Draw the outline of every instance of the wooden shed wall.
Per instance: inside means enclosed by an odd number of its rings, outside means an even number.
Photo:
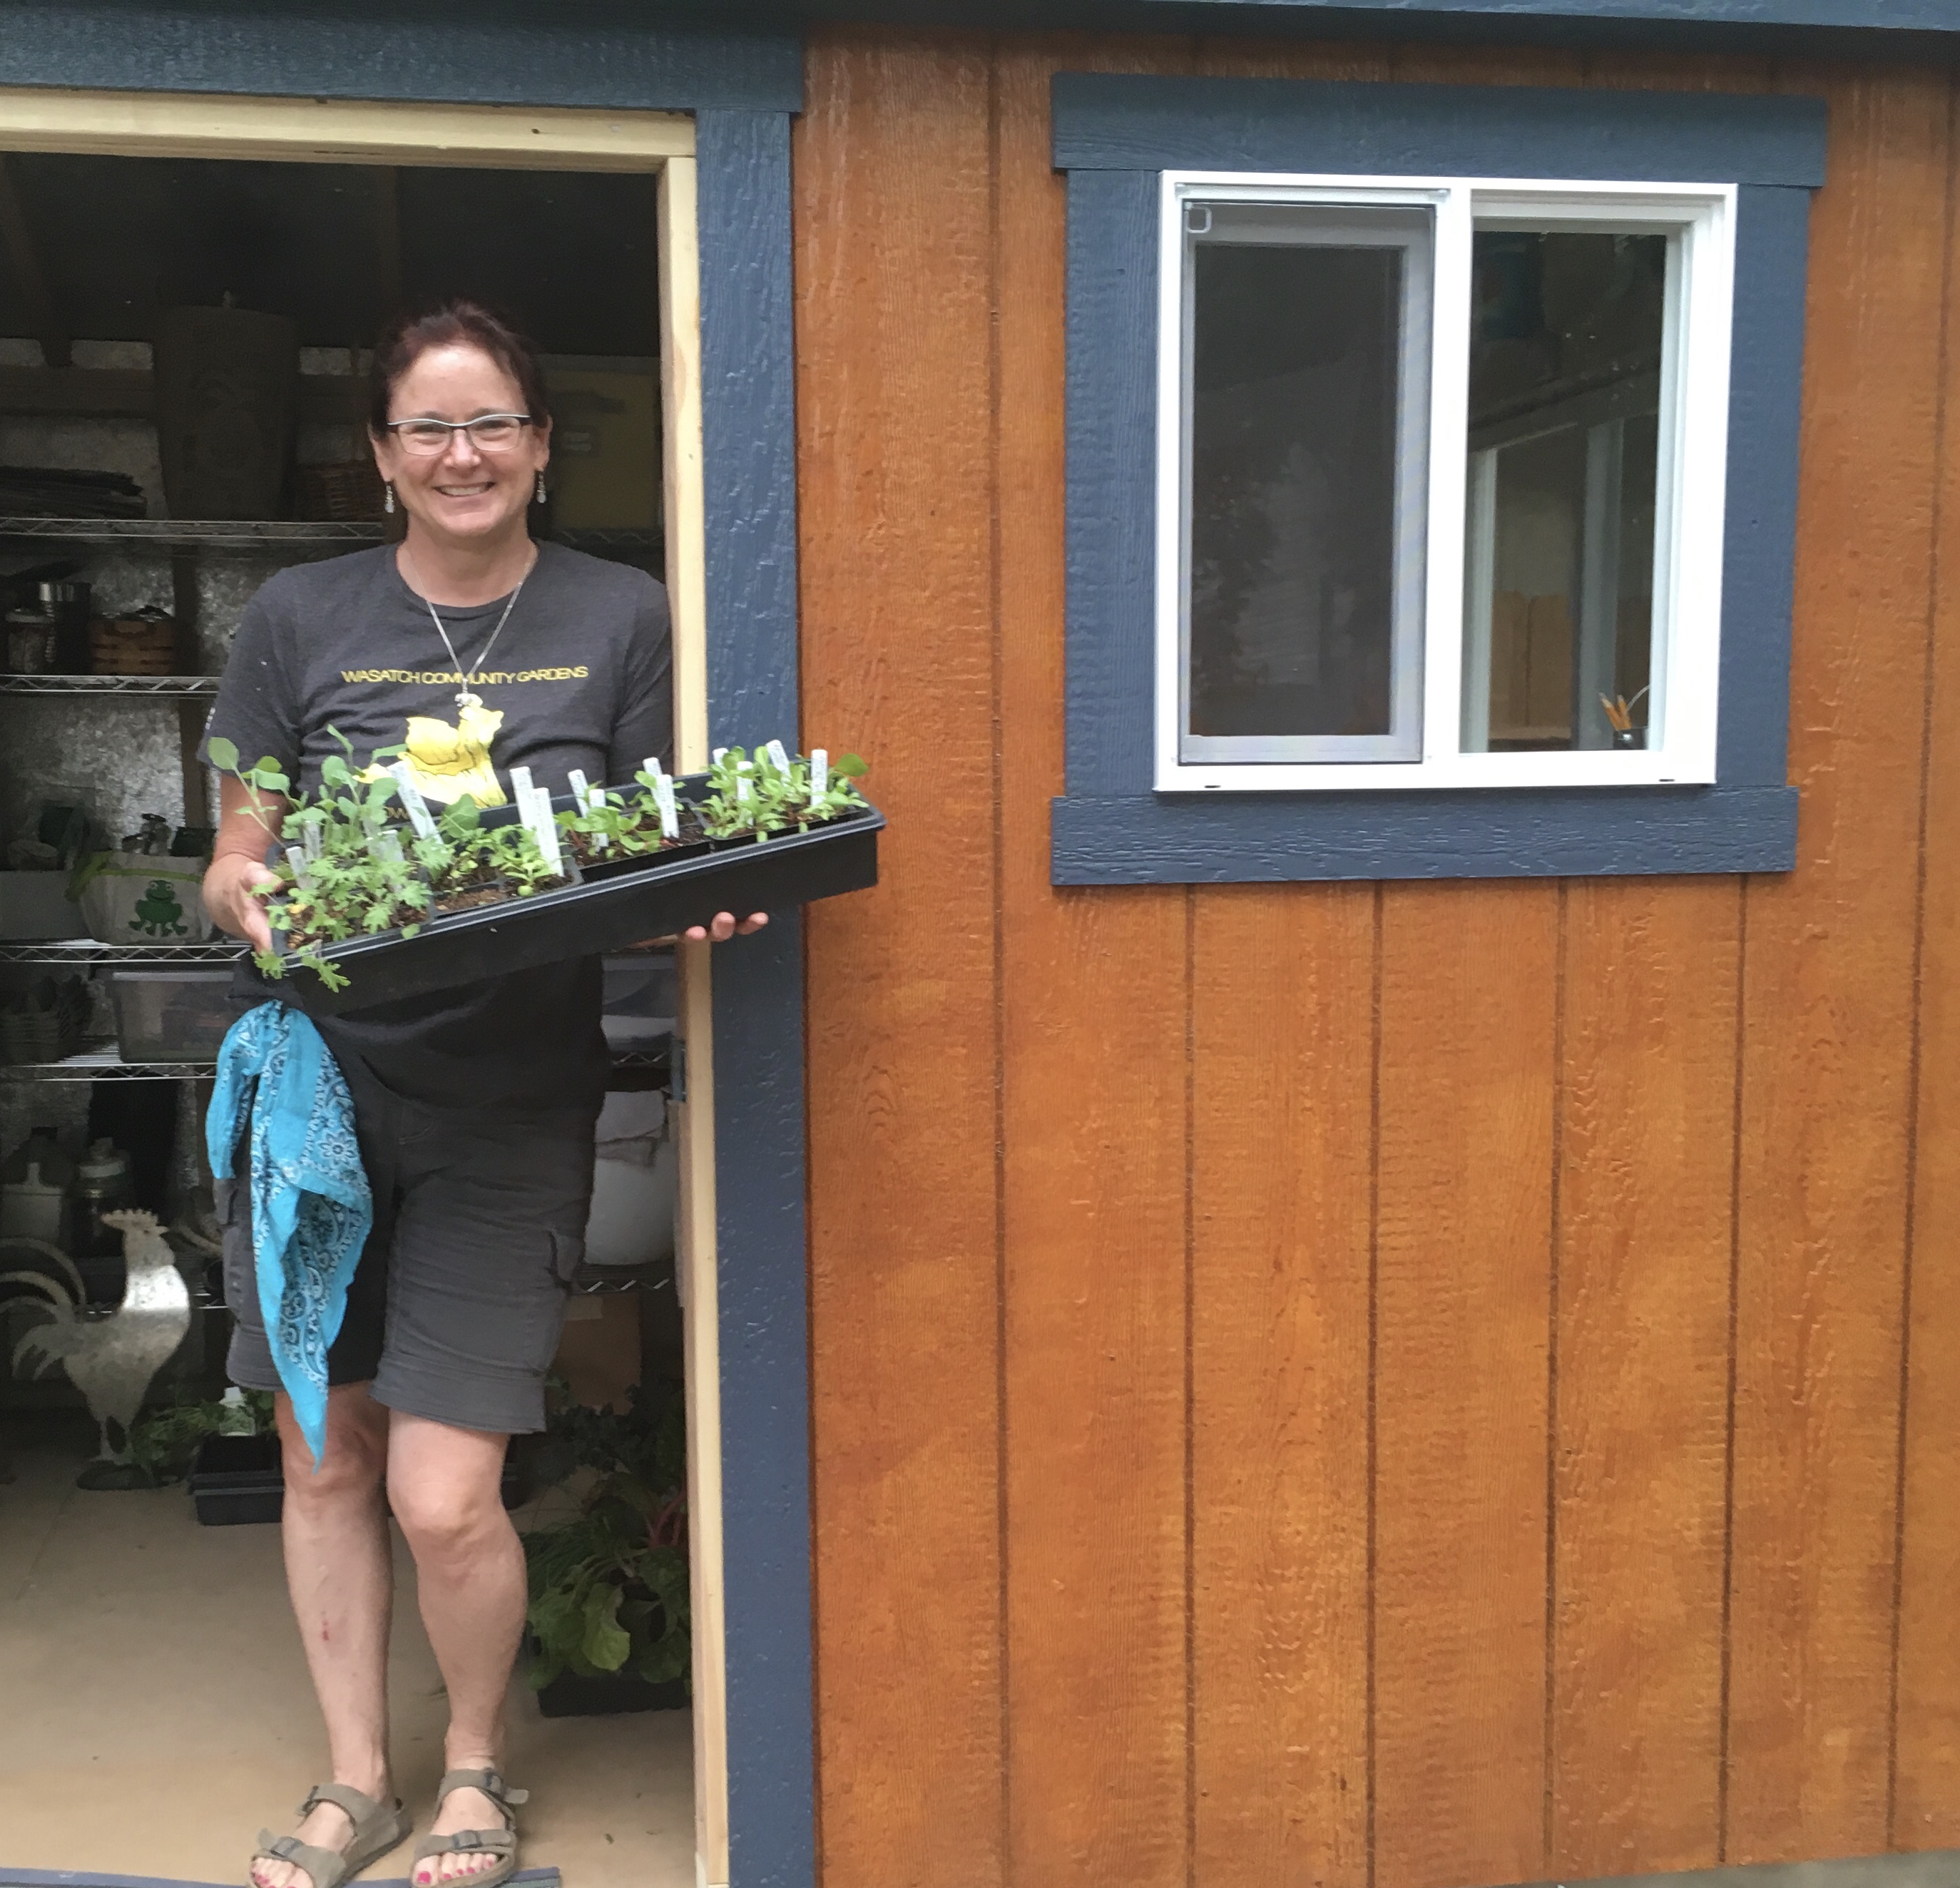
[[[1064,1884],[1427,1888],[1960,1845],[1960,498],[1946,349],[1955,275],[1954,81],[1942,71],[1166,39],[967,37],[848,30],[813,38],[794,152],[804,705],[812,737],[865,743],[892,826],[881,888],[810,918],[810,1166],[820,1836],[829,1888]],[[1803,793],[1799,868],[1787,878],[1074,890],[1048,883],[1047,803],[1062,788],[1064,187],[1048,166],[1048,78],[1061,68],[1822,91],[1831,99],[1830,180],[1814,218],[1791,763]]]

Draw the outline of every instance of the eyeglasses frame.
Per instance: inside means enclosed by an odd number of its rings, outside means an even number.
[[[437,426],[446,429],[450,438],[434,452],[416,456],[438,457],[448,450],[457,431],[469,431],[473,444],[479,452],[495,448],[486,448],[473,429],[488,421],[514,421],[522,428],[536,425],[534,417],[527,413],[498,412],[478,415],[467,422],[449,422],[429,416],[412,416],[402,420],[387,422],[386,430],[394,435],[405,451],[414,451],[400,431],[408,426]]]

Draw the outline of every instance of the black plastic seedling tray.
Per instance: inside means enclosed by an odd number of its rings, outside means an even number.
[[[282,1517],[284,1485],[281,1444],[276,1434],[209,1435],[200,1444],[188,1482],[198,1522],[206,1526],[278,1523]],[[523,1476],[515,1462],[506,1460],[499,1491],[506,1509],[520,1505],[527,1493]]]
[[[304,1012],[325,1016],[391,1002],[571,958],[600,954],[709,922],[718,912],[774,912],[877,884],[878,836],[886,822],[874,807],[803,831],[756,841],[708,843],[630,868],[600,864],[579,884],[428,919],[412,938],[395,931],[322,947],[319,954],[345,973],[348,988],[329,992],[311,970],[289,968],[279,994]],[[515,818],[514,807],[486,811],[486,824]],[[699,782],[693,777],[676,784],[684,790]]]

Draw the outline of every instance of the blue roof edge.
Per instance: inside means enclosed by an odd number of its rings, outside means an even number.
[[[640,0],[651,13],[789,27],[819,22],[928,25],[1010,30],[1079,28],[1335,39],[1404,40],[1897,58],[1951,58],[1960,51],[1960,0]]]

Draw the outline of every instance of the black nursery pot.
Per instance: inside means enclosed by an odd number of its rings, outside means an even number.
[[[210,1435],[200,1444],[188,1482],[198,1521],[212,1526],[278,1522],[283,1509],[283,1481],[279,1441],[275,1434]]]
[[[685,1708],[690,1702],[689,1683],[684,1677],[656,1684],[628,1673],[589,1677],[566,1670],[536,1692],[540,1709],[546,1717],[578,1717]],[[527,1660],[537,1656],[539,1649],[535,1638],[527,1632],[523,1654]]]
[[[877,836],[886,824],[883,815],[868,806],[863,810],[799,832],[716,849],[702,843],[654,854],[625,865],[587,868],[579,884],[468,911],[432,916],[410,938],[395,931],[323,947],[318,954],[345,972],[349,986],[330,992],[310,971],[289,970],[279,995],[303,1012],[325,1016],[463,985],[536,966],[602,954],[709,922],[719,911],[776,912],[877,883]],[[705,775],[676,782],[683,800],[697,799],[707,790]],[[507,824],[517,817],[514,807],[487,810],[485,824]],[[554,807],[570,808],[568,795],[554,802]]]

